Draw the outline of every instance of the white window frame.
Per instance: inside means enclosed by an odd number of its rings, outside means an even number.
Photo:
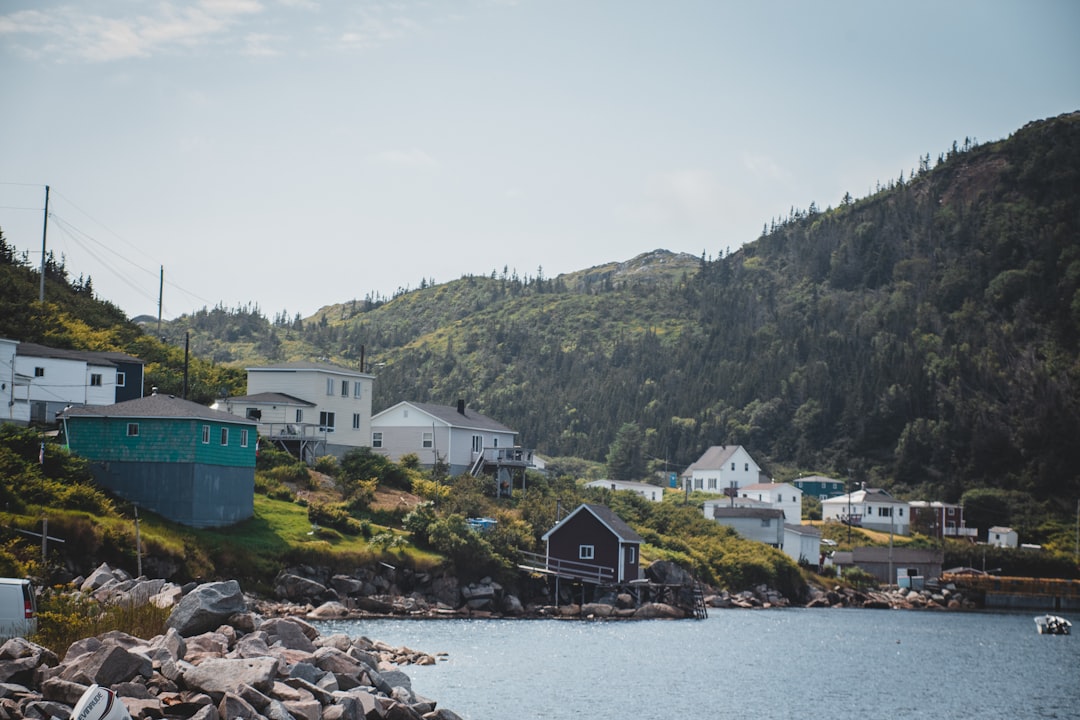
[[[248,429],[240,429],[240,447],[244,448],[248,447]]]
[[[116,387],[126,387],[126,373],[122,371],[117,371],[116,376]]]
[[[422,448],[427,449],[433,448],[434,444],[433,431],[424,431],[422,434]]]
[[[210,440],[210,425],[202,425],[202,444],[209,444]]]
[[[222,427],[220,430],[220,445],[224,446],[228,446],[229,442],[229,427]]]
[[[595,546],[591,544],[579,544],[579,560],[591,560],[595,559]]]
[[[354,398],[359,399],[362,394],[362,383],[359,381],[354,381],[353,386],[353,394]]]
[[[103,377],[101,373],[90,373],[90,387],[102,387],[103,381]]]
[[[383,431],[372,431],[372,448],[383,448]]]
[[[352,429],[356,430],[360,429],[361,423],[361,413],[353,413],[352,418]]]
[[[295,415],[295,423],[303,423],[303,409],[297,407]]]
[[[472,435],[472,452],[481,452],[483,449],[483,435]]]
[[[126,433],[127,437],[138,437],[140,434],[140,428],[139,423],[127,423],[127,429]]]
[[[347,398],[349,395],[349,380],[341,380],[341,390],[340,395]]]
[[[319,426],[321,432],[334,432],[336,423],[336,414],[331,411],[320,411]]]
[[[333,378],[326,378],[326,394],[329,396],[333,396],[335,393],[335,383]]]
[[[637,548],[630,544],[627,548],[627,553],[626,560],[628,563],[632,563],[636,562],[636,552]]]

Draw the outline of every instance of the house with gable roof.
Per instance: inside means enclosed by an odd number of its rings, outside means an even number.
[[[509,489],[515,475],[524,473],[525,468],[532,467],[532,451],[515,446],[516,431],[468,407],[464,400],[458,400],[456,407],[403,401],[373,415],[371,422],[371,448],[396,462],[405,454],[416,453],[422,466],[432,467],[438,462],[446,463],[452,476],[468,472],[477,475],[483,473],[496,475],[499,488]]]
[[[296,361],[287,363],[247,368],[247,395],[218,399],[211,407],[258,423],[260,435],[308,463],[323,455],[342,456],[351,449],[369,445],[371,434],[371,413],[374,376],[365,372],[322,362]]]
[[[543,535],[542,539],[546,545],[546,564],[549,571],[560,575],[578,578],[599,584],[617,584],[640,579],[640,549],[643,539],[611,509],[602,505],[583,503]]]
[[[882,532],[890,532],[905,536],[910,534],[910,507],[907,501],[899,500],[891,496],[886,490],[877,488],[866,488],[864,483],[860,490],[821,501],[823,521],[834,521]]]
[[[737,488],[761,482],[761,469],[746,450],[741,446],[712,446],[696,461],[689,466],[681,475],[684,488],[689,484],[689,489],[722,494],[733,488]]]
[[[11,404],[11,416],[37,424],[54,424],[58,413],[70,406],[102,406],[143,397],[143,377],[144,361],[122,352],[71,350],[51,347],[35,343],[19,342],[15,347],[14,365],[11,383],[13,394],[8,401],[14,403],[27,403],[26,411]]]
[[[256,422],[157,392],[149,396],[105,406],[84,406],[67,408],[60,415],[65,441],[72,452],[87,459],[96,481],[125,499],[177,523],[201,528],[226,526],[253,516],[256,447]]]

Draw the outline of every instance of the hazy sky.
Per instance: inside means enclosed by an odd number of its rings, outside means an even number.
[[[660,248],[712,256],[755,239],[769,219],[809,205],[835,206],[847,190],[858,198],[965,138],[1000,140],[1030,121],[1080,109],[1080,1],[1024,1],[647,2],[639,0],[354,0],[63,1],[0,0],[0,227],[10,242],[39,262],[45,184],[51,185],[48,246],[65,255],[70,273],[91,275],[96,293],[130,314],[157,313],[159,266],[165,269],[164,316],[170,317],[205,306],[255,303],[270,317],[280,311],[307,316],[323,305],[504,268],[549,277]]]

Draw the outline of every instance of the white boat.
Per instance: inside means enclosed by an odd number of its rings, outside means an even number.
[[[1063,617],[1054,615],[1041,615],[1034,618],[1037,628],[1039,634],[1049,634],[1066,635],[1070,634],[1071,628],[1071,622]]]

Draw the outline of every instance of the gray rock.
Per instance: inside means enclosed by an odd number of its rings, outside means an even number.
[[[74,706],[85,692],[89,686],[80,683],[64,680],[60,678],[49,678],[41,683],[41,694],[44,699]]]
[[[268,706],[263,712],[263,716],[269,720],[295,720],[295,718],[288,710],[282,701],[273,698]]]
[[[65,704],[57,702],[44,700],[27,702],[22,708],[22,716],[28,720],[50,720],[55,717],[61,720],[67,720],[71,717],[72,708]]]
[[[285,648],[313,653],[318,649],[306,633],[299,620],[294,618],[273,618],[264,622],[259,629],[267,634],[267,643],[271,645],[279,643]]]
[[[316,700],[302,700],[298,701],[286,701],[282,703],[288,713],[298,720],[321,720],[322,710],[322,706]]]
[[[237,692],[241,685],[247,684],[264,693],[270,692],[278,667],[278,661],[271,657],[244,659],[209,659],[185,671],[182,676],[184,684],[190,689],[213,695],[221,695],[227,692]]]
[[[168,618],[167,626],[175,628],[183,638],[215,629],[234,613],[244,612],[247,608],[238,583],[233,579],[225,582],[206,583],[198,586],[182,598]]]
[[[293,602],[318,597],[324,594],[328,588],[313,580],[289,573],[283,573],[277,579],[275,585],[275,594],[280,598]]]
[[[226,692],[217,707],[219,716],[231,720],[259,720],[261,716],[253,706],[238,695],[230,692]]]
[[[65,665],[60,675],[62,679],[88,685],[95,683],[104,687],[131,680],[138,675],[149,679],[153,673],[152,663],[144,656],[129,651],[117,645],[103,645],[94,652],[81,655]]]

